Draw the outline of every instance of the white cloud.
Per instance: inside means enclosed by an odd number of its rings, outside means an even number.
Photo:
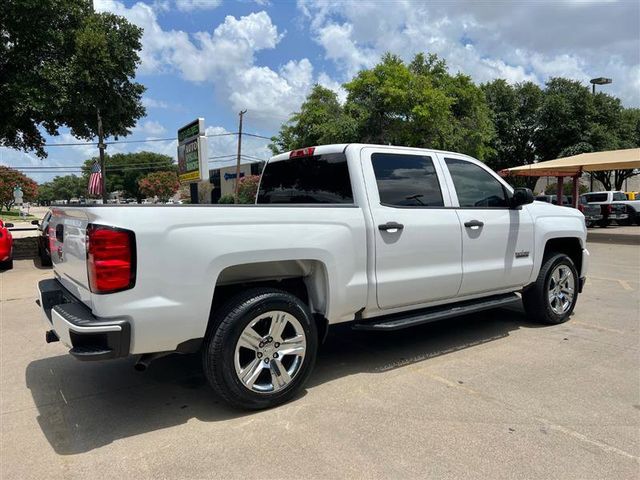
[[[156,121],[150,120],[145,120],[137,124],[131,132],[133,133],[141,134],[149,136],[158,136],[163,134],[167,131],[165,127]]]
[[[176,72],[187,81],[213,84],[217,95],[228,102],[234,110],[248,109],[252,119],[264,128],[275,129],[297,109],[313,84],[313,67],[308,59],[292,60],[277,70],[256,64],[256,54],[261,51],[275,48],[283,37],[265,11],[256,12],[237,18],[230,15],[210,33],[202,31],[192,34],[176,30],[164,30],[159,24],[153,9],[142,3],[137,3],[128,8],[116,0],[96,0],[96,9],[110,11],[126,17],[130,21],[144,28],[141,70],[144,73]]]
[[[195,10],[212,9],[216,8],[222,3],[221,0],[176,0],[176,8],[181,11],[188,12]]]
[[[429,4],[421,1],[373,2],[326,0],[321,2],[298,0],[298,7],[309,23],[315,41],[323,48],[325,57],[333,62],[345,80],[362,67],[372,66],[386,50],[408,59],[418,52],[433,52],[446,59],[452,71],[462,71],[480,82],[500,77],[512,82],[530,80],[542,84],[554,75],[565,76],[586,82],[594,76],[610,76],[615,82],[606,88],[608,92],[620,96],[626,105],[640,106],[640,38],[637,21],[640,15],[640,2],[621,0],[616,2],[589,0],[566,0],[555,2],[471,2],[459,0]]]
[[[155,99],[147,96],[146,96],[142,98],[142,103],[144,107],[149,108],[167,109],[169,106],[167,102],[160,100]]]

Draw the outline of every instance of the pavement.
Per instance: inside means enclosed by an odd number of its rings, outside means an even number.
[[[345,328],[334,328],[322,349],[307,389],[292,402],[272,410],[250,413],[234,410],[221,403],[206,384],[196,356],[171,356],[156,360],[144,374],[133,370],[134,358],[84,364],[68,356],[63,345],[44,343],[45,327],[35,302],[35,282],[52,274],[29,259],[16,261],[14,269],[0,274],[0,479],[171,478],[317,478],[640,479],[640,227],[614,228],[590,231],[591,268],[586,288],[569,323],[544,328],[527,322],[520,308],[501,309],[391,333],[353,332]]]

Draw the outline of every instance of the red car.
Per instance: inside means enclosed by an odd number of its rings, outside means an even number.
[[[12,223],[5,223],[0,219],[0,269],[5,270],[13,268],[12,250],[13,246],[12,241],[12,236],[8,228],[14,227]]]

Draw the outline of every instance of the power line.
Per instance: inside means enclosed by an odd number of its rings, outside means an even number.
[[[127,140],[116,140],[103,142],[107,145],[123,144],[142,143],[160,142],[167,141],[176,141],[178,137],[169,137],[165,138],[141,139]],[[44,148],[55,147],[91,146],[97,146],[99,142],[75,142],[71,143],[53,143],[44,145]],[[209,138],[216,137],[231,136],[238,135],[238,132],[224,132],[226,133],[208,134],[204,135]],[[268,137],[257,134],[243,132],[242,135],[264,139],[271,140],[271,137]]]

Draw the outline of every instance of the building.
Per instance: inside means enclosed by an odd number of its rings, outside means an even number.
[[[216,204],[222,196],[229,195],[233,195],[235,191],[236,171],[236,165],[209,170],[209,180],[199,182],[198,187],[198,198],[200,203],[207,204]],[[260,175],[264,166],[265,162],[255,162],[240,164],[240,178],[250,175]]]

